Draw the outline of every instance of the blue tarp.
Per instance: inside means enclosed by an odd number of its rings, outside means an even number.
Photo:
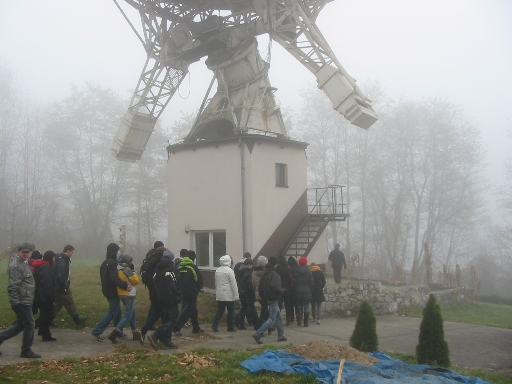
[[[455,383],[480,384],[490,384],[480,379],[464,376],[447,369],[426,365],[413,365],[394,359],[383,353],[376,352],[368,354],[380,360],[372,366],[368,366],[346,361],[343,368],[342,383],[373,384],[408,383],[450,384]],[[315,375],[320,382],[327,384],[336,384],[340,361],[336,360],[314,362],[302,356],[281,351],[266,350],[260,355],[254,356],[242,362],[241,366],[251,373],[256,373],[264,370],[285,373],[297,373],[305,375]]]

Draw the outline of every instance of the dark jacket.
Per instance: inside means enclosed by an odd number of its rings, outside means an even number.
[[[345,257],[342,251],[338,249],[335,249],[329,253],[328,260],[332,261],[332,268],[342,268],[347,269],[347,267]]]
[[[277,301],[281,296],[283,289],[281,286],[281,280],[279,274],[275,270],[275,268],[267,264],[264,271],[259,283],[259,295],[268,302],[273,301]]]
[[[305,266],[300,266],[295,269],[293,277],[294,283],[294,289],[295,299],[297,303],[304,303],[311,302],[312,296],[312,291],[314,284],[313,276],[308,266],[304,265]]]
[[[197,266],[194,264],[193,260],[186,256],[182,260],[178,267],[179,273],[180,289],[183,299],[187,299],[192,300],[196,299],[198,295],[200,290],[203,286],[203,279],[200,271]]]
[[[147,262],[147,272],[144,273],[149,273],[150,277],[147,281],[146,285],[149,290],[149,297],[150,301],[156,301],[157,299],[156,291],[154,287],[154,276],[156,272],[156,267],[160,261],[162,255],[166,248],[162,246],[152,251],[150,250],[146,256],[144,263],[145,265]]]
[[[31,264],[34,268],[34,278],[36,287],[35,292],[35,302],[55,301],[56,295],[56,284],[55,275],[53,270],[53,266],[48,261],[44,260],[36,260]]]
[[[32,305],[33,303],[35,291],[35,284],[33,276],[28,263],[24,261],[17,255],[9,266],[8,295],[11,306],[20,304],[27,305]]]
[[[286,290],[286,292],[290,293],[292,288],[292,277],[289,265],[285,263],[283,264],[278,264],[276,267],[276,271],[279,275],[281,279],[281,283],[282,287]]]
[[[324,274],[321,269],[317,266],[310,266],[310,270],[311,270],[314,282],[314,285],[312,293],[312,302],[325,302],[325,296],[323,292],[323,288],[324,288],[326,283],[325,279]]]
[[[56,276],[56,282],[57,290],[61,290],[65,291],[69,289],[70,285],[70,265],[71,261],[70,258],[63,253],[58,253],[55,258],[54,268],[54,272]]]
[[[255,293],[252,280],[253,273],[253,269],[249,267],[245,267],[240,269],[239,274],[239,284],[238,289],[241,302],[242,301],[251,302],[255,302]]]
[[[162,307],[167,307],[177,306],[181,301],[181,296],[179,288],[179,272],[171,259],[165,258],[156,265],[156,271],[153,279],[153,283],[156,296],[156,299]]]
[[[103,295],[109,300],[114,299],[118,297],[117,287],[119,287],[123,290],[127,290],[128,285],[126,281],[123,281],[119,278],[117,268],[117,250],[107,248],[106,259],[102,263],[100,267],[100,275],[102,290]]]

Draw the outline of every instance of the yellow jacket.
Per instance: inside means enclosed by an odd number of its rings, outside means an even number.
[[[123,269],[118,269],[118,276],[122,281],[126,281],[132,288],[131,291],[128,291],[123,289],[118,286],[117,287],[117,292],[119,296],[134,297],[136,296],[136,290],[135,286],[139,283],[139,277],[137,273],[133,272],[133,275],[128,278],[124,272],[123,273]]]

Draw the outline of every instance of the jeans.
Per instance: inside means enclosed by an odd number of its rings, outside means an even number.
[[[152,300],[150,306],[145,324],[141,328],[141,333],[146,334],[148,330],[152,329],[155,324],[161,316],[161,311],[160,304],[156,300]]]
[[[182,298],[182,309],[181,314],[178,319],[174,327],[174,331],[180,331],[190,317],[193,328],[193,331],[199,331],[200,329],[198,318],[197,301],[197,297],[192,299],[188,298]]]
[[[118,324],[121,319],[121,311],[120,302],[119,298],[114,298],[112,299],[108,299],[109,308],[108,311],[98,323],[91,333],[96,336],[101,335],[108,327],[111,322],[114,321],[114,324]]]
[[[120,299],[125,307],[125,311],[124,315],[121,320],[117,323],[116,328],[121,331],[128,322],[132,331],[136,329],[136,323],[135,308],[134,303],[135,301],[135,297],[124,297]]]
[[[156,340],[161,340],[165,346],[170,346],[171,342],[171,332],[178,318],[179,314],[179,308],[177,304],[170,306],[160,306],[160,311],[162,319],[162,325],[157,329],[153,335]]]
[[[217,301],[218,306],[218,310],[214,318],[212,326],[213,328],[217,328],[224,313],[226,308],[227,308],[227,316],[228,330],[234,330],[234,301]]]
[[[257,337],[261,337],[264,332],[268,330],[272,325],[275,322],[277,328],[278,336],[278,340],[284,336],[284,330],[281,313],[279,309],[278,300],[274,301],[269,301],[268,303],[269,307],[269,311],[268,318],[260,327],[256,332]]]
[[[259,318],[257,324],[255,324],[255,329],[257,329],[268,319],[269,313],[269,306],[267,302],[263,299],[259,299],[259,301],[261,309]]]
[[[21,348],[22,353],[29,352],[33,343],[34,335],[34,321],[32,309],[32,305],[18,305],[14,311],[16,315],[17,319],[10,327],[0,333],[0,344],[9,339],[15,336],[23,331],[22,345]]]

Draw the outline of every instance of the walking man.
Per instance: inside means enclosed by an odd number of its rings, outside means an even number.
[[[54,318],[55,318],[63,306],[64,306],[76,325],[83,326],[88,318],[86,317],[80,317],[74,301],[70,286],[70,271],[71,257],[73,256],[75,249],[72,245],[66,245],[61,253],[56,256],[54,266],[56,275],[57,283],[56,302],[55,300]]]
[[[330,259],[333,270],[334,278],[336,284],[341,284],[341,272],[342,268],[347,269],[347,266],[343,252],[340,249],[340,245],[341,244],[337,243],[334,250],[331,251],[328,257],[328,261]]]
[[[271,256],[266,264],[264,273],[260,280],[258,289],[260,296],[269,304],[269,313],[268,318],[260,327],[253,336],[253,337],[258,344],[262,344],[261,337],[275,321],[278,334],[277,342],[288,341],[284,335],[284,330],[281,313],[278,302],[283,292],[281,281],[279,274],[274,270],[277,263],[277,259],[275,256]]]
[[[117,268],[117,254],[120,248],[116,243],[110,243],[107,247],[106,254],[106,258],[100,266],[100,276],[102,288],[102,292],[108,302],[109,307],[108,311],[98,323],[91,333],[98,341],[104,341],[102,334],[107,328],[112,321],[117,325],[121,319],[121,312],[120,301],[117,290],[117,286],[126,291],[131,291],[131,286],[125,281],[123,281],[119,278]]]
[[[182,255],[182,251],[179,255],[183,257],[179,265],[180,289],[182,296],[182,311],[174,327],[174,332],[176,336],[181,336],[181,329],[190,317],[193,328],[191,333],[196,334],[204,332],[200,327],[198,320],[197,299],[199,293],[203,286],[203,279],[201,273],[195,263],[195,252],[193,253],[187,250],[187,255]]]
[[[15,336],[23,331],[21,351],[21,357],[26,358],[40,358],[41,356],[33,352],[31,348],[33,343],[34,335],[34,321],[32,308],[35,292],[35,282],[27,260],[30,254],[30,244],[26,243],[22,243],[18,248],[17,256],[12,262],[9,267],[8,273],[9,277],[8,282],[8,295],[11,307],[16,315],[16,321],[8,328],[0,333],[0,345],[5,341]]]

